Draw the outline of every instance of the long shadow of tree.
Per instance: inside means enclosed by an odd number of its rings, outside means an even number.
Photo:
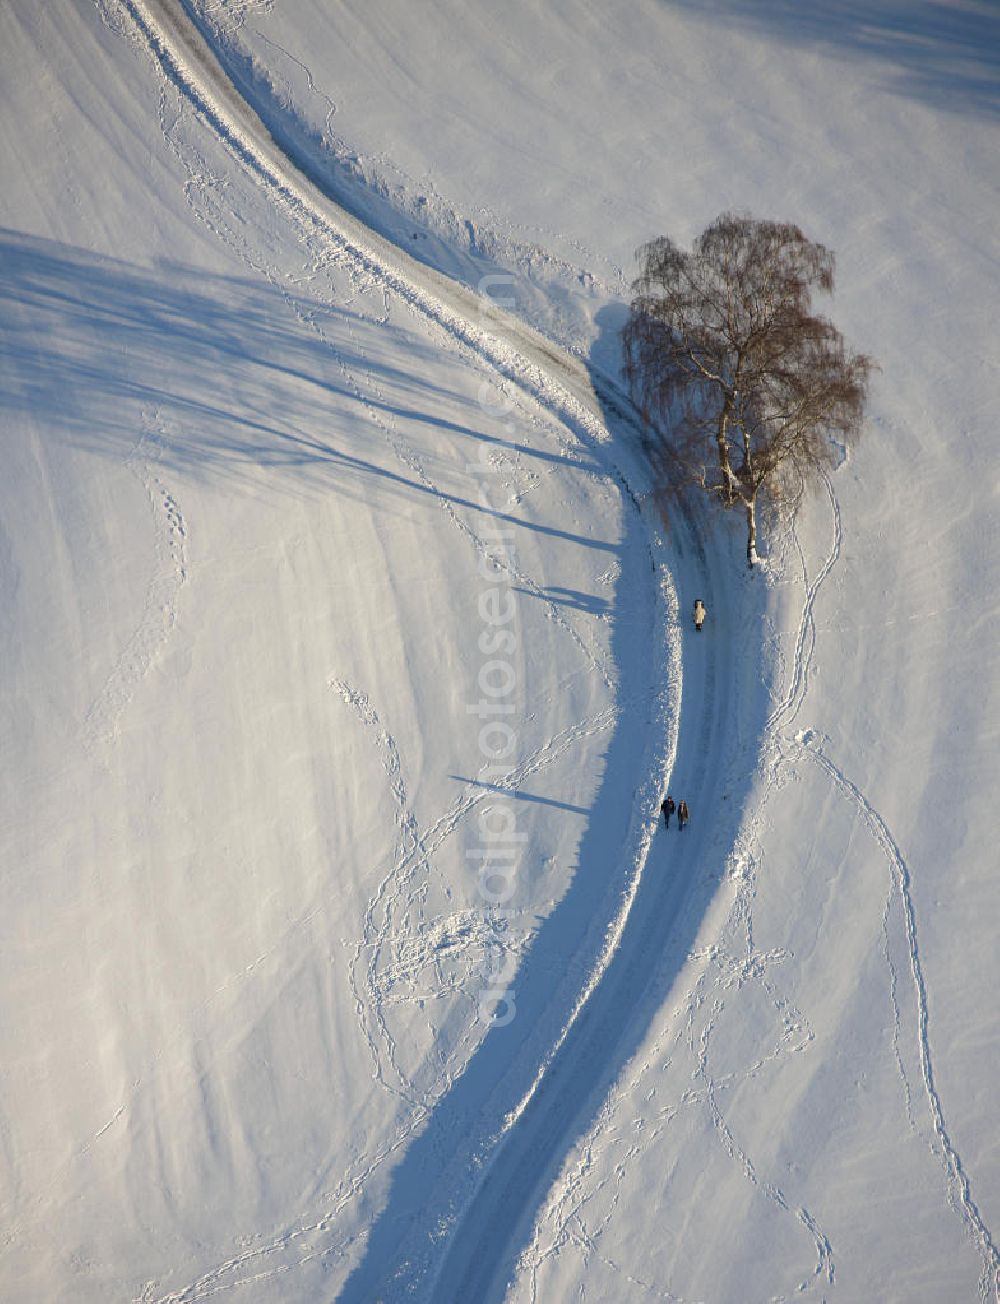
[[[278,492],[333,492],[371,499],[372,483],[380,485],[378,511],[413,501],[414,494],[435,494],[470,513],[508,516],[461,493],[445,494],[408,474],[382,450],[350,442],[336,419],[363,401],[349,380],[353,368],[375,371],[393,400],[364,395],[385,416],[430,423],[452,435],[593,473],[606,474],[598,448],[571,458],[485,434],[474,425],[428,413],[450,398],[440,382],[395,367],[389,346],[374,361],[341,345],[372,325],[347,308],[326,306],[343,365],[331,365],[329,342],[294,323],[295,297],[245,278],[209,276],[175,265],[145,269],[6,230],[0,233],[0,342],[5,360],[0,415],[7,424],[29,416],[76,449],[123,460],[135,445],[142,412],[156,410],[176,427],[161,453],[173,468],[195,477],[267,475]],[[590,1123],[616,1076],[636,1049],[678,971],[715,884],[710,879],[671,930],[669,957],[657,954],[664,939],[664,876],[644,874],[616,954],[590,1003],[548,1066],[547,1081],[517,1125],[522,1145],[493,1152],[492,1141],[505,1118],[528,1094],[542,1058],[553,1049],[603,944],[605,930],[624,886],[622,854],[634,808],[637,761],[646,751],[653,722],[650,704],[656,686],[654,573],[646,527],[623,485],[623,536],[615,541],[573,534],[558,526],[509,517],[515,525],[610,553],[620,564],[614,600],[607,612],[588,595],[570,589],[540,595],[583,616],[606,616],[621,705],[569,889],[538,929],[516,975],[517,1016],[508,1026],[491,1026],[459,1076],[441,1096],[390,1178],[385,1202],[341,1298],[349,1301],[374,1299],[393,1279],[426,1281],[442,1264],[442,1227],[490,1228],[491,1235],[475,1237],[477,1282],[499,1281],[527,1237],[552,1173]],[[620,308],[604,311],[592,356],[596,390],[605,397],[605,419],[616,439],[636,439],[606,373],[616,356]],[[678,562],[697,573],[704,560],[697,536],[680,521],[674,543]],[[731,845],[742,812],[741,790],[732,789],[713,837]],[[461,1299],[469,1269],[457,1239],[459,1258],[443,1264]],[[638,1016],[622,1021],[620,1006],[600,993],[620,991],[625,982]],[[682,717],[682,745],[704,722]],[[510,1192],[517,1193],[517,1210],[502,1209]],[[459,1040],[458,1028],[444,1026],[440,1036]],[[488,1181],[476,1182],[485,1162],[492,1162]],[[300,305],[304,317],[317,311],[311,300]],[[530,1138],[529,1162],[525,1170],[524,1138]],[[469,1018],[456,1008],[450,1021]]]
[[[261,470],[282,473],[270,480],[276,491],[303,493],[315,490],[371,500],[371,482],[379,482],[383,509],[418,495],[441,499],[475,516],[490,516],[528,530],[600,548],[601,542],[484,506],[477,499],[417,478],[375,438],[358,441],[355,421],[337,421],[340,412],[355,415],[361,401],[387,424],[400,420],[548,465],[594,471],[597,463],[504,437],[444,416],[442,409],[468,410],[468,402],[438,382],[395,365],[387,348],[374,363],[350,342],[373,325],[358,310],[280,293],[265,282],[203,273],[171,263],[147,269],[51,241],[0,228],[0,377],[0,416],[11,422],[27,417],[80,450],[125,460],[140,436],[143,414],[157,413],[176,430],[158,451],[163,465],[195,476],[240,478]],[[350,377],[373,375],[387,400],[366,384],[363,394]],[[306,328],[320,316],[327,325],[326,335]],[[407,340],[407,349],[431,348],[413,337]],[[330,336],[337,339],[336,358],[331,354]]]

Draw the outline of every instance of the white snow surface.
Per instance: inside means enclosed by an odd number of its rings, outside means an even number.
[[[103,0],[58,6],[16,0],[0,8],[0,688],[3,773],[0,831],[0,1299],[13,1301],[384,1300],[952,1301],[996,1299],[1000,1214],[997,818],[996,308],[1000,262],[1000,23],[986,2],[740,0],[408,5],[398,0]],[[661,232],[685,242],[728,207],[795,222],[838,253],[835,323],[881,364],[862,441],[796,520],[768,532],[763,572],[746,575],[739,530],[671,505],[665,513],[614,379],[635,246]],[[486,614],[509,601],[510,759],[488,772],[479,738]],[[485,828],[507,811],[521,839],[505,912],[490,907],[476,877]],[[478,1015],[489,968],[509,970],[514,1018],[492,1027]],[[683,835],[656,822],[666,786],[693,809]],[[702,635],[688,620],[695,595],[709,606]]]

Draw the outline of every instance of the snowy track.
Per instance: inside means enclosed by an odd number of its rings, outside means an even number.
[[[608,382],[594,379],[586,366],[489,301],[411,259],[333,202],[290,160],[236,90],[180,3],[122,0],[131,20],[165,75],[242,164],[300,224],[319,232],[337,258],[399,299],[461,349],[468,350],[593,448],[623,465],[613,470],[623,491],[639,512],[629,483],[642,477],[636,426],[625,401]],[[656,800],[677,748],[676,726],[669,720],[680,693],[680,661],[663,640],[664,607],[649,631],[664,660],[657,708],[660,736],[647,738],[637,769],[637,787],[629,840],[621,855],[629,887],[616,916],[608,921],[605,942],[582,987],[569,1020],[540,1064],[528,1073],[529,1086],[492,1105],[495,1117],[508,1119],[502,1128],[502,1172],[485,1189],[484,1200],[515,1183],[521,1206],[540,1186],[583,1121],[581,1111],[607,1088],[621,1062],[619,1048],[627,1031],[638,1036],[663,993],[649,988],[664,941],[664,924],[683,904],[689,882],[683,874],[657,874],[655,883],[642,876],[656,830]],[[473,1252],[481,1284],[518,1251],[522,1230],[514,1220],[498,1236],[496,1221],[480,1222],[478,1202],[462,1227],[461,1249]],[[709,674],[684,707],[693,747],[713,748],[720,720],[713,657],[708,658]],[[227,1281],[235,1286],[252,1262],[269,1257],[266,1246],[244,1261],[242,1256],[170,1298],[196,1299]],[[689,520],[688,548],[699,560],[698,581],[711,606],[714,597],[695,523]],[[365,1262],[359,1280],[349,1283],[344,1298],[366,1297],[372,1272],[382,1276],[386,1264]],[[671,622],[678,617],[669,574],[660,570]],[[627,439],[610,446],[607,419],[620,425]],[[449,1259],[444,1278],[464,1277],[467,1269]],[[309,1229],[303,1228],[272,1242],[273,1253]],[[687,860],[693,865],[699,836],[690,834]],[[496,1253],[495,1259],[478,1251],[480,1233]],[[442,1212],[454,1193],[443,1188],[437,1201]],[[705,758],[690,791],[693,795],[704,775]],[[698,792],[695,802],[710,804],[709,794]]]
[[[448,1301],[502,1301],[520,1250],[528,1242],[541,1199],[554,1181],[569,1147],[587,1128],[667,992],[693,927],[693,889],[711,843],[712,824],[696,818],[683,835],[657,827],[656,842],[607,969],[561,1040],[532,1093],[451,1238],[447,1255],[428,1299]],[[726,664],[726,621],[722,619],[717,638],[704,638],[685,660],[684,694],[675,752],[689,759],[687,795],[694,810],[704,813],[720,808],[732,668]],[[698,557],[695,573],[686,576],[704,595],[710,609],[717,610],[718,583],[696,537],[687,540]]]

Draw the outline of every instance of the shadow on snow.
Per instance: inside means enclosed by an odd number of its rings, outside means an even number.
[[[755,693],[743,712],[744,729],[731,731],[731,746],[711,758],[708,752],[729,729],[730,673],[725,649],[710,685],[703,676],[681,711],[679,752],[673,775],[703,821],[670,846],[659,829],[614,958],[549,1065],[540,1086],[498,1148],[492,1143],[507,1117],[520,1106],[569,1017],[603,944],[607,926],[618,907],[628,870],[621,862],[637,784],[636,759],[647,753],[659,667],[650,664],[655,641],[653,577],[645,525],[626,501],[621,567],[610,617],[612,655],[618,671],[620,714],[605,757],[603,778],[580,845],[577,870],[566,894],[539,927],[514,979],[517,1016],[506,1026],[492,1025],[458,1078],[434,1106],[428,1121],[391,1175],[386,1203],[375,1220],[362,1259],[336,1298],[348,1304],[425,1295],[433,1281],[434,1301],[499,1301],[559,1167],[592,1123],[614,1082],[639,1047],[657,1010],[665,1003],[719,882],[740,824],[752,777],[747,748],[755,754],[767,707],[767,693]],[[712,607],[717,599],[697,529],[688,517],[685,562],[677,581],[698,587]],[[615,439],[632,439],[615,402],[604,414]],[[592,352],[604,362],[617,348],[604,329]],[[600,325],[617,327],[621,312],[609,309]]]
[[[517,970],[517,1015],[508,1026],[492,1026],[392,1172],[363,1254],[339,1297],[349,1302],[373,1299],[391,1285],[426,1284],[440,1269],[443,1298],[479,1298],[513,1267],[556,1169],[588,1126],[671,990],[737,833],[752,768],[743,757],[740,779],[706,766],[706,738],[725,718],[723,665],[712,700],[684,696],[677,769],[696,801],[682,865],[667,863],[659,832],[615,956],[546,1072],[541,1087],[497,1153],[491,1143],[508,1114],[521,1103],[569,1017],[627,883],[622,858],[635,799],[637,758],[647,753],[661,668],[651,664],[657,605],[647,528],[625,492],[622,539],[612,542],[506,514],[402,472],[389,447],[357,420],[359,406],[535,460],[604,476],[600,454],[563,456],[489,436],[457,417],[469,412],[469,398],[394,366],[392,326],[347,309],[303,301],[264,284],[173,266],[145,269],[13,232],[0,230],[0,340],[5,361],[0,414],[9,426],[30,418],[75,449],[126,461],[155,416],[160,463],[192,477],[264,477],[275,493],[337,493],[366,498],[374,511],[401,510],[418,496],[442,497],[459,508],[614,554],[620,567],[613,602],[555,586],[539,595],[582,616],[607,620],[619,692],[619,712],[569,888],[539,927]],[[680,520],[671,552],[676,579],[715,601],[700,537]],[[605,373],[616,353],[621,305],[602,311],[592,357]],[[634,439],[615,400],[605,414],[615,439]],[[441,1034],[455,1041],[470,1012],[457,1007]],[[698,812],[719,811],[709,833],[699,834]],[[407,348],[438,357],[433,345],[407,336]],[[332,328],[329,340],[309,327],[319,313]],[[372,342],[376,357],[357,351],[356,338]],[[549,799],[518,792],[520,800],[546,803]],[[449,1242],[439,1238],[443,1227],[458,1228]],[[354,385],[355,374],[379,384]]]
[[[888,89],[941,110],[995,118],[1000,114],[1000,24],[995,0],[866,0],[773,0],[765,5],[756,0],[663,0],[668,5],[688,11],[713,24],[738,24],[802,48],[827,48],[837,56],[873,60],[885,69]]]

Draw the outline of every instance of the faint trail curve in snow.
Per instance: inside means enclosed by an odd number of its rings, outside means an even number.
[[[460,824],[480,803],[491,801],[491,790],[468,785],[451,806],[423,831],[408,804],[399,749],[363,693],[337,678],[330,683],[374,737],[397,809],[396,821],[400,831],[400,853],[368,901],[351,968],[356,1010],[372,1056],[375,1077],[390,1090],[423,1107],[431,1105],[442,1089],[440,1084],[430,1093],[417,1091],[398,1061],[385,1010],[393,1001],[390,988],[401,980],[399,952],[404,952],[403,968],[411,970],[439,964],[442,944],[483,952],[492,934],[489,920],[481,910],[464,912],[445,921],[437,919],[423,942],[404,921],[422,891],[433,857]],[[495,785],[498,790],[516,790],[530,777],[559,759],[583,739],[612,729],[617,713],[611,708],[569,727],[537,748]],[[440,976],[434,990],[437,996],[455,987]],[[396,1082],[386,1081],[383,1056],[393,1070]],[[367,1003],[360,988],[367,987]],[[421,886],[410,888],[416,878]]]
[[[829,476],[824,473],[823,482],[830,504],[833,523],[833,539],[829,553],[813,579],[807,582],[806,589],[793,651],[791,676],[786,693],[767,721],[766,730],[777,733],[787,727],[796,717],[808,690],[809,673],[816,645],[815,606],[820,589],[840,557],[843,537],[840,507]],[[805,561],[796,535],[795,540],[805,572]]]
[[[257,40],[266,46],[276,51],[299,69],[306,76],[309,93],[321,98],[325,101],[327,109],[324,122],[324,142],[331,136],[331,122],[337,111],[337,106],[333,100],[323,92],[319,90],[311,71],[304,63],[282,46],[255,28],[254,34]],[[291,96],[289,92],[287,100],[291,101]]]
[[[896,965],[893,959],[889,935],[889,924],[891,908],[894,900],[895,877],[890,880],[882,917],[883,954],[889,973],[889,994],[893,1018],[893,1050],[896,1068],[902,1084],[907,1121],[911,1131],[916,1131],[916,1122],[913,1114],[912,1093],[909,1078],[903,1061],[900,1045],[902,1030],[902,1020],[898,996],[898,975]]]
[[[351,982],[357,1014],[373,1059],[375,1078],[385,1086],[410,1098],[410,1084],[397,1062],[395,1042],[385,1019],[378,970],[381,949],[390,927],[391,909],[384,904],[392,879],[391,873],[381,883],[366,907],[363,930],[351,966]],[[340,680],[333,679],[330,685],[356,713],[365,727],[374,734],[396,809],[396,823],[399,831],[400,863],[416,860],[417,851],[422,851],[421,861],[426,859],[416,818],[408,804],[399,750],[394,738],[386,731],[366,695]],[[359,989],[358,973],[365,951],[369,957],[365,969],[365,978],[376,1028],[370,1026],[368,1005]],[[378,1043],[379,1039],[397,1080],[395,1086],[386,1082]],[[375,915],[382,906],[382,924],[376,924]]]
[[[801,1282],[795,1288],[795,1294],[802,1294],[812,1286],[817,1278],[821,1278],[831,1286],[835,1284],[835,1272],[832,1249],[829,1241],[807,1209],[801,1206],[797,1207],[791,1204],[781,1188],[759,1176],[750,1158],[736,1140],[717,1103],[714,1082],[709,1078],[707,1098],[709,1109],[716,1127],[722,1136],[724,1148],[743,1171],[749,1183],[767,1199],[785,1213],[792,1213],[813,1238],[816,1248],[818,1261],[812,1277]]]
[[[388,1089],[423,1107],[429,1106],[442,1090],[440,1082],[430,1090],[418,1090],[399,1062],[386,1014],[387,1007],[420,999],[419,994],[407,994],[416,973],[429,967],[436,971],[435,998],[461,988],[440,971],[445,951],[450,964],[463,952],[482,952],[493,935],[489,919],[481,910],[460,912],[413,927],[407,920],[424,893],[433,857],[476,806],[491,799],[491,790],[468,785],[450,807],[423,831],[409,805],[398,747],[364,694],[340,679],[332,679],[331,685],[374,737],[392,793],[399,832],[399,854],[366,904],[362,932],[350,967],[357,1014],[372,1056],[374,1076]],[[494,786],[501,790],[517,790],[528,778],[559,759],[582,740],[614,728],[616,711],[609,709],[571,726],[542,744]],[[391,1068],[395,1081],[386,1079],[386,1065]]]
[[[176,624],[179,593],[187,577],[187,527],[176,500],[157,470],[163,428],[159,414],[144,418],[140,437],[126,462],[127,468],[142,485],[149,500],[153,527],[153,563],[138,624],[121,652],[109,677],[86,713],[83,729],[84,742],[88,749],[117,737],[119,720],[141,681],[159,658]]]
[[[835,1284],[835,1266],[832,1244],[807,1206],[797,1203],[777,1182],[762,1175],[748,1153],[740,1143],[723,1111],[718,1094],[756,1076],[770,1063],[806,1049],[814,1037],[798,1010],[767,981],[766,970],[770,961],[783,957],[758,952],[749,940],[745,957],[740,961],[720,945],[710,963],[719,970],[713,994],[708,988],[708,972],[703,973],[694,991],[688,997],[689,1020],[683,1034],[695,1063],[691,1077],[702,1085],[686,1092],[682,1103],[686,1109],[693,1104],[704,1104],[725,1152],[740,1170],[753,1190],[784,1214],[794,1217],[812,1240],[817,1258],[811,1275],[795,1284],[794,1293],[800,1296],[822,1282]],[[737,988],[755,981],[768,997],[777,1015],[778,1038],[771,1049],[735,1072],[716,1075],[710,1067],[710,1044],[726,1005],[726,997],[731,988]],[[708,1015],[696,1039],[693,1021],[694,1010],[710,1002]],[[739,918],[734,908],[730,915],[730,926]]]
[[[1000,1296],[1000,1252],[972,1195],[969,1179],[947,1129],[942,1106],[935,1082],[928,1027],[929,1021],[927,994],[918,941],[909,867],[898,845],[882,817],[863,793],[825,753],[821,740],[813,730],[806,730],[798,738],[801,750],[827,774],[838,789],[855,807],[892,867],[904,915],[911,973],[917,1000],[917,1040],[924,1091],[947,1174],[950,1200],[955,1204],[984,1263],[981,1290],[984,1300],[991,1281],[994,1290]]]
[[[991,1277],[995,1294],[1000,1298],[1000,1259],[994,1239],[972,1197],[969,1180],[946,1126],[943,1108],[935,1085],[928,1029],[928,1006],[926,986],[920,959],[909,868],[885,821],[862,791],[847,778],[826,753],[814,729],[801,730],[793,736],[787,732],[797,718],[808,691],[809,676],[816,645],[815,607],[819,590],[841,555],[843,535],[840,507],[829,476],[823,476],[834,528],[830,551],[814,577],[808,580],[793,651],[789,684],[785,694],[768,719],[770,786],[774,788],[780,771],[797,756],[807,755],[827,774],[839,791],[853,803],[889,862],[904,919],[909,964],[917,1008],[916,1038],[923,1087],[947,1175],[949,1201],[958,1211],[983,1262],[980,1294],[985,1301]],[[882,917],[884,954],[889,974],[889,997],[893,1013],[893,1054],[902,1083],[906,1114],[910,1127],[914,1126],[910,1087],[899,1050],[900,1012],[897,991],[898,976],[889,947],[888,926],[891,890]],[[796,535],[795,540],[805,572],[805,561]]]

